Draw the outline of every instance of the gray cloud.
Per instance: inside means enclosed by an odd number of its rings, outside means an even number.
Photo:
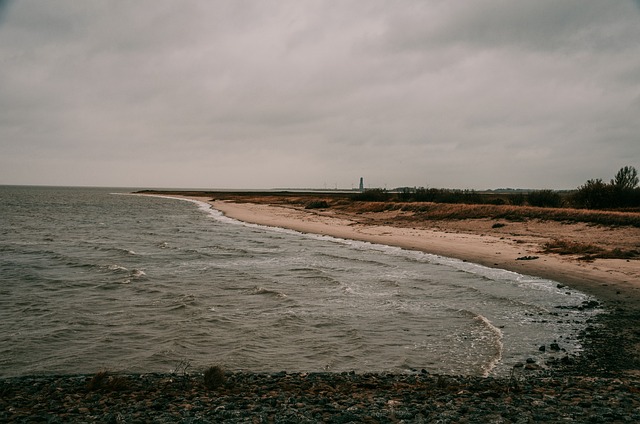
[[[262,188],[290,186],[352,187],[362,175],[370,185],[481,188],[504,186],[570,188],[596,177],[609,178],[622,165],[640,166],[638,142],[640,107],[640,13],[634,2],[564,1],[521,2],[489,0],[465,3],[439,1],[302,2],[292,1],[166,1],[38,2],[25,0],[6,7],[0,31],[0,150],[0,183],[25,183]]]

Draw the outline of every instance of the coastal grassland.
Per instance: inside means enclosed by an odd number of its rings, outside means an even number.
[[[391,211],[396,210],[404,212],[411,212],[416,219],[431,220],[502,219],[509,221],[540,220],[545,221],[553,221],[565,223],[583,223],[608,226],[625,226],[640,227],[640,212],[601,211],[569,208],[550,208],[526,206],[502,205],[457,204],[419,202],[404,203],[394,202],[354,202],[347,204],[343,203],[335,205],[336,208],[355,213]]]
[[[299,207],[306,207],[310,209],[329,209],[353,214],[393,211],[400,211],[412,214],[415,219],[428,220],[503,219],[509,221],[540,220],[567,223],[583,223],[607,226],[627,226],[640,228],[640,210],[601,210],[570,208],[529,206],[524,205],[426,202],[403,202],[395,200],[383,201],[377,200],[373,201],[355,200],[352,194],[340,192],[332,193],[261,192],[158,192],[158,194],[173,194],[189,196],[209,197],[218,200]]]

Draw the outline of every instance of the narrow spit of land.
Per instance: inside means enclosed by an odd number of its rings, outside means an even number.
[[[465,205],[453,205],[449,211],[427,205],[399,207],[382,203],[352,202],[343,196],[260,193],[156,192],[152,194],[179,195],[207,201],[227,215],[243,221],[415,249],[551,279],[593,295],[609,313],[599,315],[581,336],[584,350],[580,356],[570,357],[558,352],[558,358],[535,371],[521,363],[508,378],[491,378],[430,375],[427,369],[408,375],[338,373],[271,373],[226,372],[226,381],[215,388],[206,387],[201,373],[184,374],[31,376],[0,380],[0,422],[277,422],[281,423],[320,422],[369,422],[373,423],[416,422],[464,423],[493,422],[533,423],[535,422],[640,422],[640,331],[636,328],[640,318],[640,269],[637,253],[640,248],[640,229],[637,225],[603,224],[602,217],[570,217],[582,211],[566,212],[564,218],[550,218],[540,211],[469,211]],[[640,218],[638,213],[623,216],[623,222]]]

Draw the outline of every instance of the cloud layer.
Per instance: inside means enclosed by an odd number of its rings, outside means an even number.
[[[498,187],[573,188],[590,178],[610,178],[622,165],[640,166],[640,6],[632,1],[567,0],[450,2],[441,0],[415,1],[148,1],[40,1],[0,2],[0,183],[172,187],[251,188],[356,186],[361,175],[370,186],[422,186],[484,189]]]

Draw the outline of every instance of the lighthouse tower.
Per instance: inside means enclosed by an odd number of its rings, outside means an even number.
[[[364,188],[363,177],[360,177],[359,190],[360,192],[364,192]]]

